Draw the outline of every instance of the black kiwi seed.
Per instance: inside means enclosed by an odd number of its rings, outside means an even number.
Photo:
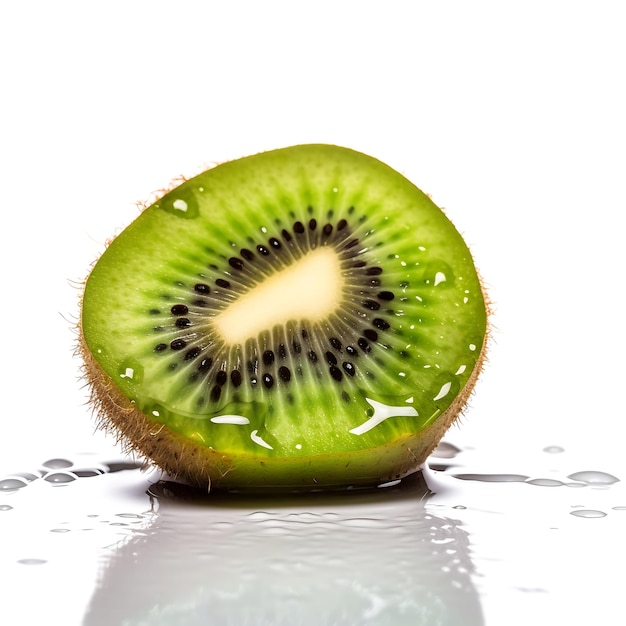
[[[333,353],[329,351],[328,351],[324,353],[329,364],[334,365],[338,364],[337,363],[337,359]]]
[[[188,308],[186,305],[182,304],[177,304],[171,307],[171,313],[174,315],[179,316],[186,315],[188,312]]]
[[[281,242],[277,239],[273,237],[269,239],[269,243],[272,248],[277,249],[281,248]]]
[[[273,364],[275,359],[275,357],[274,352],[270,350],[266,350],[263,354],[263,360],[264,364],[268,366]]]
[[[195,291],[200,294],[206,294],[210,293],[210,287],[208,284],[202,283],[197,283],[194,287],[194,291]]]
[[[359,353],[358,352],[353,346],[346,346],[346,351],[350,356],[357,357]]]
[[[352,377],[355,375],[356,371],[355,366],[350,362],[343,362],[342,365],[344,371]]]
[[[210,357],[209,357],[202,359],[202,360],[198,366],[197,370],[203,373],[207,372],[211,367],[213,363],[213,359]]]
[[[233,268],[237,270],[242,270],[244,266],[244,264],[242,260],[237,257],[230,257],[228,261],[229,265]]]
[[[195,359],[201,352],[201,348],[197,346],[195,346],[186,352],[184,356],[184,360],[186,360],[186,361]]]
[[[341,381],[343,377],[343,375],[340,369],[334,365],[331,365],[329,369],[330,374],[333,379],[337,381]]]
[[[376,310],[380,309],[380,303],[377,302],[372,300],[367,300],[363,302],[363,306],[366,308],[370,310]]]
[[[395,296],[392,292],[388,291],[383,291],[379,293],[378,293],[377,297],[382,300],[389,301],[393,300]]]
[[[185,328],[189,327],[191,323],[189,319],[188,318],[180,317],[181,318],[177,318],[175,322],[175,326],[179,328]]]
[[[257,247],[257,251],[264,256],[268,256],[269,255],[269,251],[266,247],[262,245],[258,245]]]
[[[274,381],[273,377],[269,374],[265,373],[262,378],[264,386],[269,389],[273,386]]]
[[[362,332],[364,336],[371,341],[377,341],[378,337],[378,336],[377,332],[372,329],[366,329]]]
[[[254,256],[253,252],[248,249],[243,248],[245,249],[241,249],[240,253],[243,258],[249,261],[253,261]]]
[[[227,289],[231,287],[230,282],[224,279],[220,278],[219,278],[215,281],[218,286],[219,286]]]
[[[341,341],[337,338],[332,336],[329,340],[332,346],[333,347],[337,350],[341,350],[342,349],[342,345]]]
[[[226,383],[228,378],[227,373],[223,370],[219,370],[221,371],[217,372],[215,380],[218,385],[222,386]]]
[[[369,352],[371,349],[368,343],[365,338],[361,337],[362,338],[359,338],[357,344],[358,342],[359,347],[365,352]]]
[[[285,382],[289,382],[291,378],[291,374],[290,370],[286,367],[285,366],[281,366],[278,371],[279,376],[281,380]]]
[[[231,381],[234,387],[238,387],[241,385],[242,381],[242,376],[239,370],[232,370],[231,373]]]
[[[375,326],[380,330],[385,330],[389,329],[390,325],[389,323],[384,320],[380,318],[375,318],[373,321],[374,326]]]
[[[163,343],[160,343],[156,345],[154,349],[155,352],[162,352],[167,349],[167,344]]]
[[[366,274],[369,276],[379,275],[382,274],[382,268],[378,266],[372,266],[366,270]]]
[[[300,234],[304,233],[305,229],[303,224],[299,221],[296,221],[293,226],[293,231],[299,234]]]
[[[185,340],[178,338],[179,339],[174,339],[170,344],[171,349],[176,350],[180,350],[186,347],[187,344]]]

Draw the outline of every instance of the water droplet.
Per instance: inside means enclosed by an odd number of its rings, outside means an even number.
[[[599,518],[604,517],[607,515],[604,511],[585,509],[580,509],[575,511],[570,512],[571,515],[584,518]]]
[[[13,509],[13,507],[9,505],[0,505],[0,511],[8,511]]]
[[[51,469],[63,469],[71,467],[73,464],[70,460],[66,459],[58,458],[50,459],[43,463],[43,467]]]
[[[145,517],[144,516],[140,514],[128,513],[122,513],[120,514],[116,514],[117,517],[132,519],[142,519]]]
[[[528,476],[513,474],[456,474],[455,477],[464,480],[471,480],[485,482],[526,482],[529,478]]]
[[[73,481],[77,479],[77,475],[72,472],[66,471],[68,472],[52,472],[48,473],[43,477],[45,481],[52,483],[59,484],[65,484]]]
[[[143,379],[144,369],[142,365],[135,359],[126,359],[118,366],[118,374],[121,378],[137,383],[141,383]]]
[[[571,474],[567,478],[594,486],[602,486],[611,485],[619,481],[620,479],[608,473],[597,471],[582,471]]]
[[[565,451],[562,447],[554,445],[553,445],[543,448],[543,452],[545,452],[551,454],[556,454],[561,453]]]
[[[47,563],[47,560],[34,558],[24,558],[26,559],[21,559],[17,561],[19,563],[25,565],[38,565]]]
[[[526,481],[526,483],[540,486],[553,487],[564,486],[564,483],[558,480],[542,478],[533,479]]]
[[[27,486],[28,483],[24,478],[7,478],[0,481],[0,491],[11,491],[23,488],[23,487]]]
[[[154,205],[178,217],[190,219],[197,217],[199,214],[199,205],[194,192],[188,185],[183,184],[166,195]]]
[[[57,528],[55,529],[51,529],[50,532],[59,533],[61,534],[70,532],[70,529],[61,528]]]
[[[390,481],[377,485],[378,488],[385,488],[392,487],[401,483],[401,479],[398,479]]]
[[[438,393],[433,399],[433,401],[437,401],[445,397],[449,392],[452,384],[449,380],[448,382],[444,383]]]
[[[462,505],[456,505],[452,508],[460,510],[466,510],[467,508],[466,506]]]
[[[97,468],[86,468],[88,469],[74,470],[73,472],[76,476],[80,478],[85,477],[89,477],[98,476],[104,474],[104,470]]]

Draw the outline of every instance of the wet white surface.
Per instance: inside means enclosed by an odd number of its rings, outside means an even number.
[[[615,569],[626,549],[626,491],[617,475],[575,464],[567,450],[549,446],[522,461],[530,475],[517,474],[519,459],[495,466],[474,449],[461,450],[446,440],[431,458],[431,467],[402,483],[368,491],[279,498],[266,498],[204,493],[170,481],[156,472],[143,472],[129,459],[83,454],[70,459],[48,459],[37,467],[0,479],[1,571],[6,610],[15,609],[19,624],[48,623],[50,614],[66,623],[107,624],[469,624],[525,623],[539,617],[542,623],[618,623],[621,580]]]
[[[15,624],[192,624],[211,615],[217,623],[450,624],[616,624],[624,621],[619,570],[626,554],[625,431],[621,378],[626,347],[622,299],[626,253],[623,243],[626,101],[621,79],[626,51],[620,3],[527,2],[518,4],[398,2],[390,8],[367,2],[179,4],[148,2],[94,4],[34,1],[2,5],[0,12],[0,53],[3,59],[0,146],[3,218],[0,270],[2,277],[3,407],[0,424],[0,482],[0,518],[0,621]],[[79,282],[110,236],[137,215],[135,205],[179,174],[191,174],[204,164],[300,142],[333,142],[371,153],[403,172],[441,204],[467,239],[495,303],[491,357],[467,414],[445,439],[460,451],[452,458],[433,458],[423,484],[364,496],[265,501],[183,498],[178,491],[154,486],[160,476],[135,470],[107,471],[107,464],[122,460],[114,441],[94,432],[72,351]],[[71,461],[67,467],[44,467],[53,458]]]

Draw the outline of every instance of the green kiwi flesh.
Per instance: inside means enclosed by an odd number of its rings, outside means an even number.
[[[167,472],[198,486],[238,490],[300,490],[368,486],[400,478],[419,468],[464,407],[483,363],[487,332],[487,306],[480,280],[465,242],[443,212],[405,177],[371,156],[331,145],[303,145],[267,152],[222,164],[186,181],[157,200],[108,245],[85,282],[79,332],[79,348],[99,423]]]

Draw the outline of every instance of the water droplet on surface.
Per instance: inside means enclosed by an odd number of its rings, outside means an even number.
[[[45,467],[51,469],[63,469],[71,467],[73,464],[71,460],[59,458],[54,458],[46,461],[42,464],[44,468]]]
[[[607,515],[604,511],[585,509],[578,509],[578,510],[570,512],[570,514],[577,517],[588,518],[599,518],[604,517]]]
[[[483,482],[526,482],[529,478],[528,476],[513,474],[457,474],[453,477],[463,480],[471,480]]]
[[[11,491],[23,488],[23,487],[27,486],[28,483],[24,478],[6,478],[0,481],[0,491]]]
[[[537,479],[531,479],[525,482],[538,486],[553,487],[564,486],[564,482],[553,479],[539,478]]]
[[[77,479],[77,475],[73,473],[68,471],[66,472],[51,472],[47,474],[43,477],[45,481],[56,484],[65,484],[73,481]]]
[[[601,486],[611,485],[620,481],[617,477],[607,473],[598,471],[582,471],[571,474],[567,477],[570,479],[588,484],[588,485]]]
[[[86,468],[88,469],[74,470],[73,469],[73,473],[79,478],[86,477],[92,477],[102,475],[105,473],[104,470],[96,468]]]
[[[21,559],[17,561],[19,563],[25,565],[39,565],[47,563],[47,560],[34,558],[24,558],[26,559]]]
[[[554,445],[553,445],[543,448],[543,452],[545,452],[551,454],[556,454],[561,453],[565,451],[562,447]]]
[[[626,511],[626,506],[616,506],[611,508],[613,508],[613,510]]]
[[[0,505],[0,511],[8,511],[13,509],[13,507],[9,505]]]
[[[56,529],[51,529],[50,532],[59,533],[61,534],[70,532],[70,529],[60,528],[54,528]]]

